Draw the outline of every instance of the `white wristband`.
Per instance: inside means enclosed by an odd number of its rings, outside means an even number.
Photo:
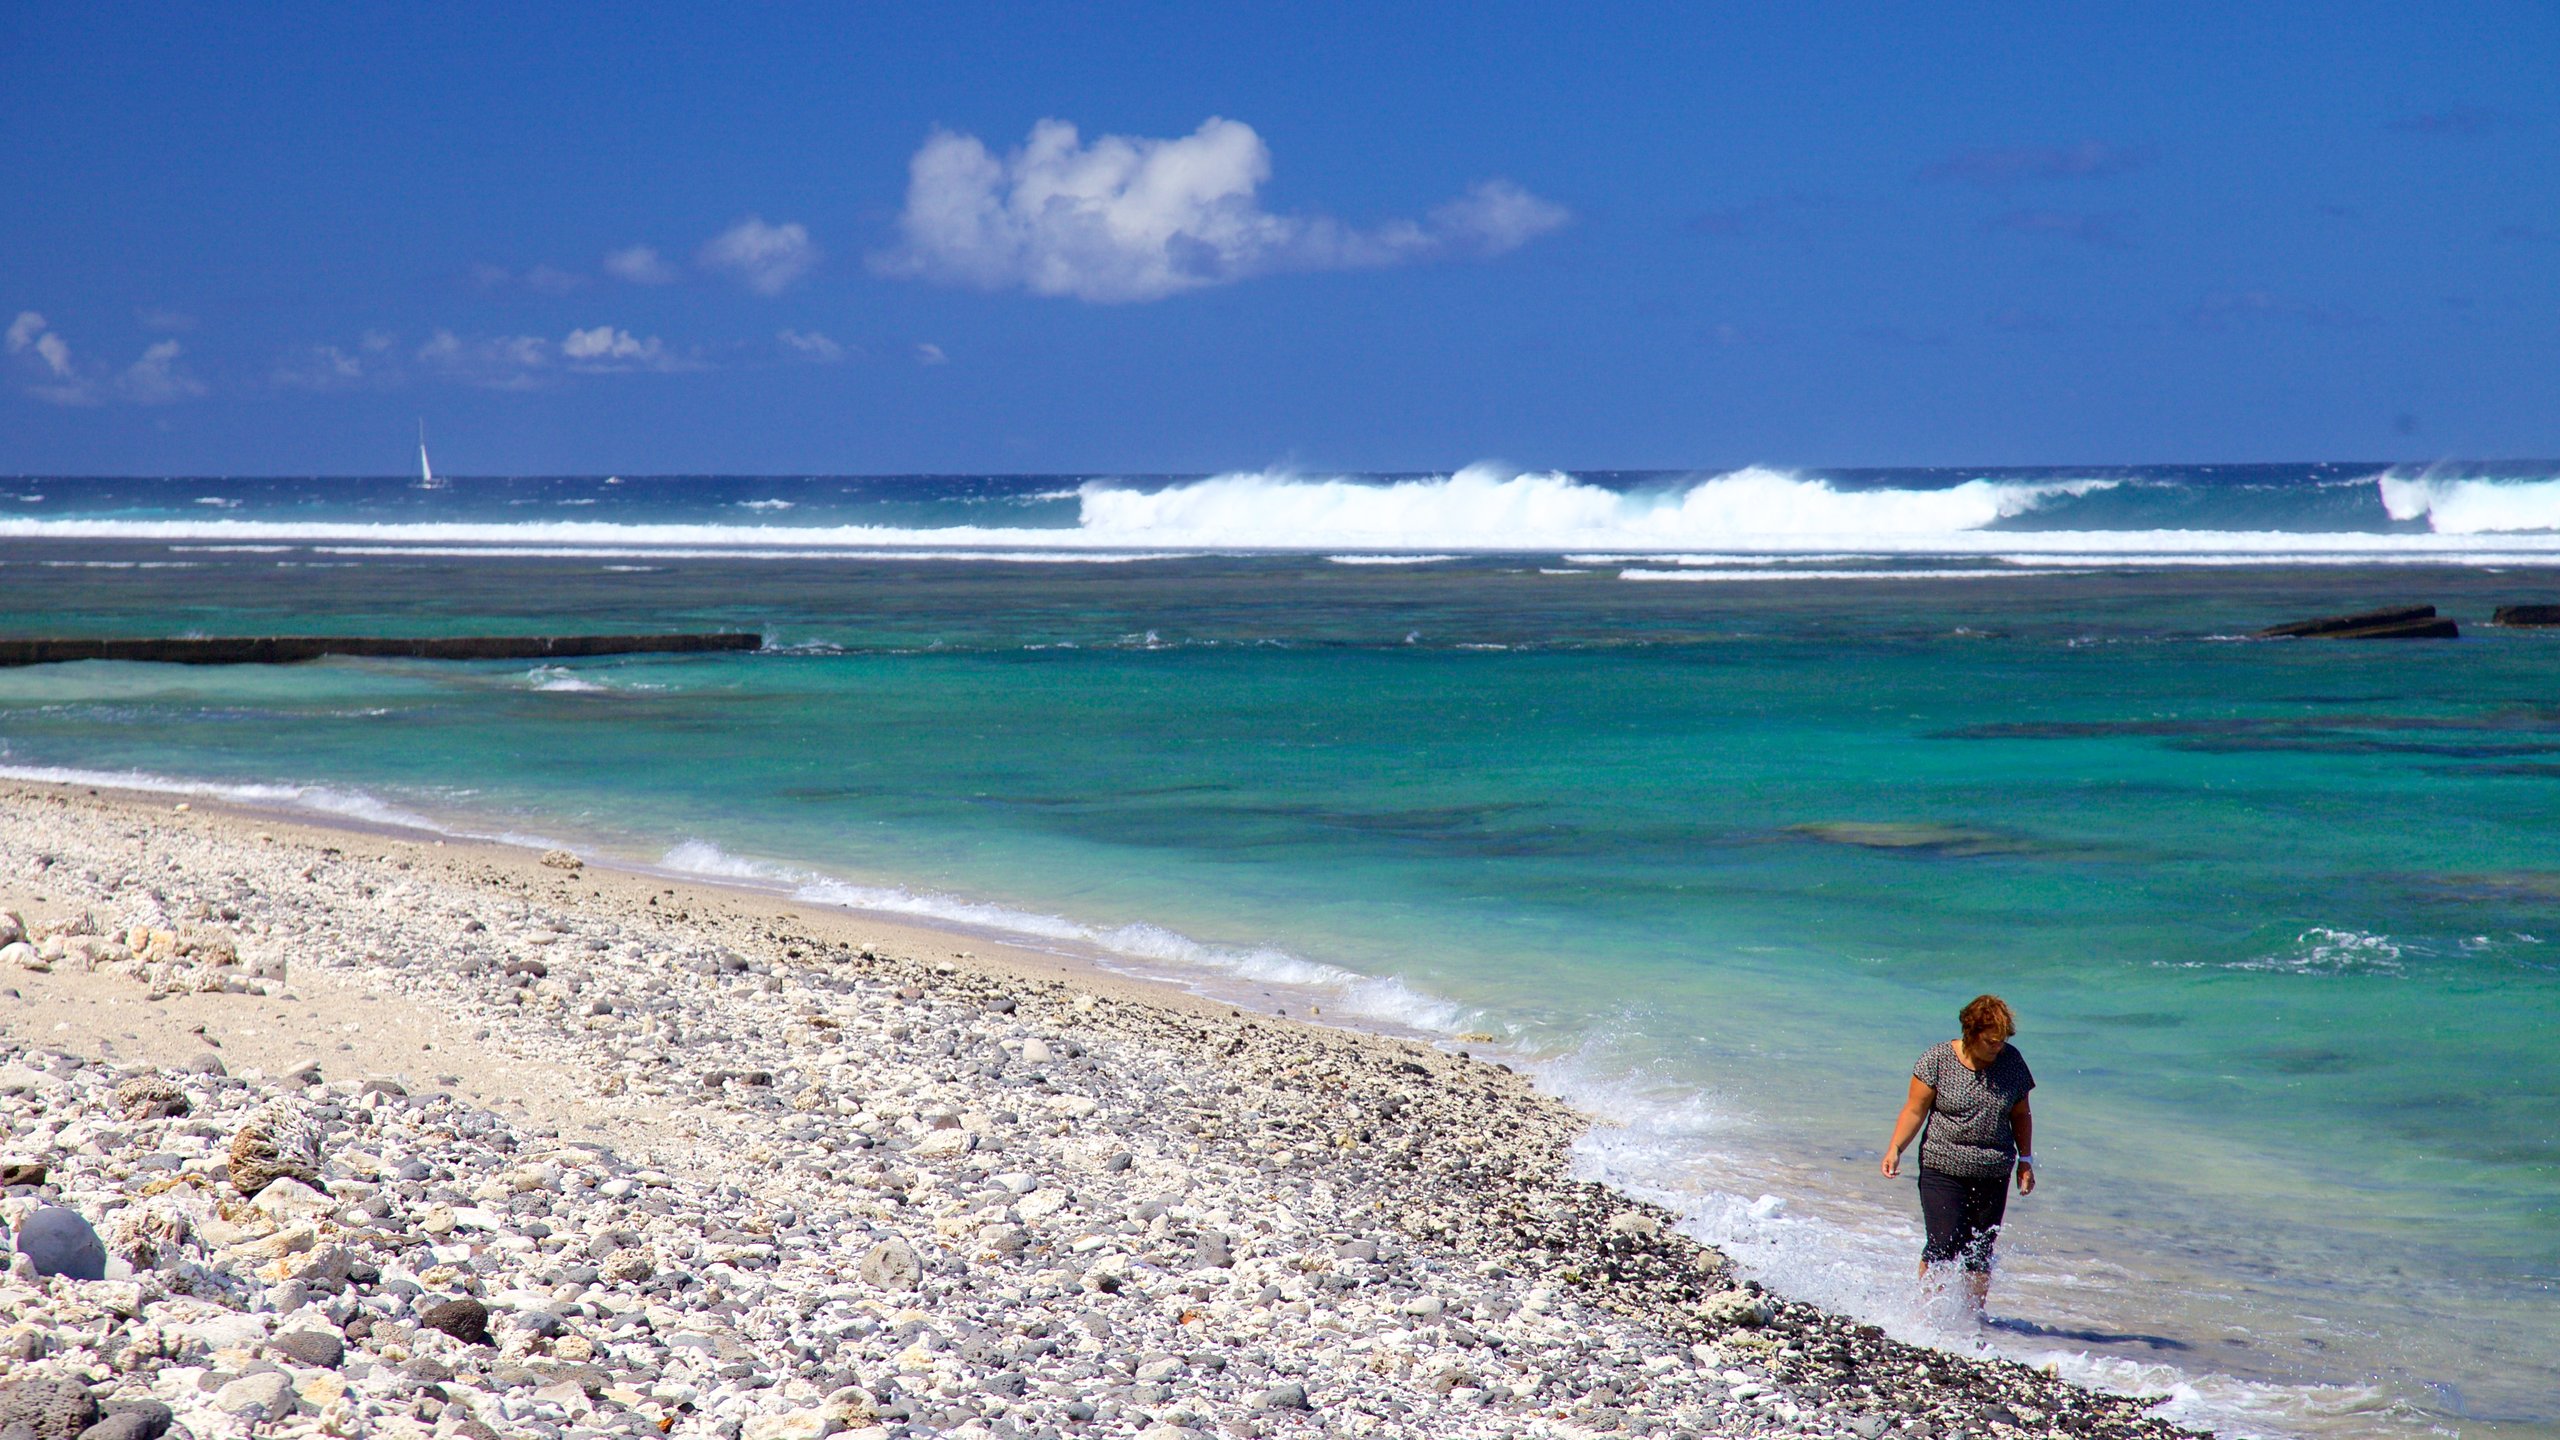
[[[2015,1164],[2033,1167],[2036,1163],[2034,1158],[2031,1154],[2021,1153],[2015,1157]]]

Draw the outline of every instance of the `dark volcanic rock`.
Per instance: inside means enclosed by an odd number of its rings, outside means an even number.
[[[2416,605],[2290,622],[2265,628],[2255,633],[2260,638],[2330,638],[2335,639],[2458,638],[2458,628],[2452,620],[2439,618],[2433,605]]]
[[[2547,627],[2560,627],[2560,604],[2525,604],[2499,607],[2494,613],[2492,623],[2500,626],[2540,628]]]
[[[332,656],[461,660],[582,657],[633,654],[755,650],[763,646],[760,634],[724,633],[699,634],[488,637],[194,637],[163,639],[0,639],[0,666],[112,660],[189,664],[289,664]]]
[[[2454,639],[2460,636],[2458,625],[2451,619],[2437,618],[2401,621],[2334,632],[2319,638],[2362,640],[2385,639]]]
[[[324,1329],[309,1328],[288,1330],[271,1338],[266,1344],[269,1350],[301,1364],[326,1369],[336,1369],[344,1360],[345,1344],[341,1335]]]
[[[0,1432],[27,1426],[39,1440],[74,1440],[98,1418],[97,1403],[85,1386],[68,1377],[27,1373],[0,1385]]]
[[[420,1323],[470,1344],[486,1344],[488,1338],[489,1312],[481,1302],[467,1297],[432,1303],[419,1312]]]
[[[79,1440],[158,1440],[173,1426],[174,1416],[170,1406],[155,1400],[117,1400],[106,1403],[103,1418],[80,1434]]]

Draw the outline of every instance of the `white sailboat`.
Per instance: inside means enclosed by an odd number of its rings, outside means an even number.
[[[431,490],[445,488],[445,482],[438,479],[433,473],[427,449],[423,420],[419,421],[419,457],[421,473],[421,479],[418,483],[418,488]]]

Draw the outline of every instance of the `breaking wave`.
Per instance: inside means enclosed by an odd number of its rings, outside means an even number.
[[[2392,520],[2406,522],[2424,519],[2432,532],[2441,535],[2507,534],[2537,531],[2560,531],[2560,479],[2529,481],[2495,481],[2483,479],[2383,476],[2378,483],[2384,506]]]
[[[157,542],[196,547],[305,546],[380,556],[471,555],[969,561],[1166,558],[1204,553],[1309,553],[1347,564],[1423,564],[1470,555],[1587,552],[1636,557],[1883,557],[2104,556],[2162,564],[2468,559],[2560,556],[2560,481],[2543,468],[2496,478],[2310,467],[2321,473],[2269,481],[2147,472],[1976,476],[1934,471],[1831,476],[1754,466],[1714,474],[1594,477],[1480,464],[1425,477],[1319,476],[1255,470],[1173,481],[1106,479],[1006,496],[1017,523],[983,523],[985,493],[883,502],[812,494],[796,501],[754,493],[724,503],[727,518],[663,509],[659,501],[617,493],[586,519],[514,520],[459,491],[428,506],[315,514],[257,496],[211,515],[175,502],[156,512],[102,497],[99,510],[0,517],[0,538]]]
[[[1447,476],[1383,482],[1242,472],[1153,490],[1089,484],[1080,492],[1080,530],[1163,544],[1294,549],[1472,550],[1485,551],[1602,548],[1654,550],[1854,536],[1879,544],[1974,531],[2026,513],[2049,500],[2113,487],[2113,480],[1996,481],[1977,479],[1935,489],[1844,489],[1827,480],[1756,467],[1660,487],[1613,489],[1558,472],[1517,474],[1478,464]]]

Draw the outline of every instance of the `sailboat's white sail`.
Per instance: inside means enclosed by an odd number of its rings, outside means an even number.
[[[420,422],[420,432],[419,455],[421,471],[421,488],[438,488],[439,484],[432,471],[424,435],[423,421]]]

